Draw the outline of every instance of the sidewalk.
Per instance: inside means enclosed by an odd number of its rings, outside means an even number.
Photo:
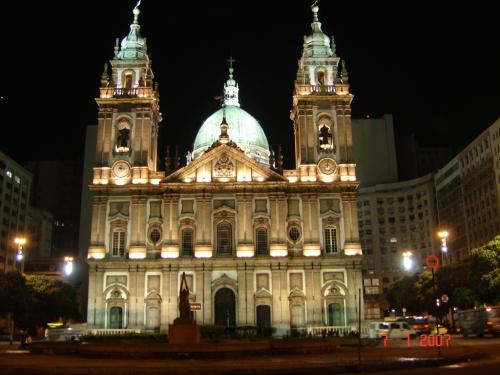
[[[360,365],[357,360],[357,348],[340,348],[337,353],[317,355],[292,355],[266,356],[212,360],[170,360],[155,359],[151,360],[123,359],[90,359],[73,356],[39,355],[25,354],[6,354],[0,353],[0,366],[2,374],[45,374],[49,375],[70,374],[86,375],[101,374],[111,375],[132,374],[211,374],[314,374],[368,371],[377,371],[415,367],[435,366],[476,359],[484,355],[480,352],[471,348],[459,347],[445,348],[439,358],[436,351],[429,348],[397,348],[389,349],[385,348],[369,347],[362,350],[362,360]]]

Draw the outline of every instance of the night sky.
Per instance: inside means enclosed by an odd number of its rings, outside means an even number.
[[[415,133],[420,143],[426,145],[460,146],[468,143],[500,116],[500,30],[494,6],[467,5],[440,6],[436,1],[430,4],[401,2],[395,7],[375,2],[321,0],[319,14],[324,32],[335,37],[338,55],[347,61],[353,95],[353,117],[378,116],[384,113],[393,113],[397,135]],[[272,145],[283,144],[286,157],[285,166],[292,166],[292,125],[289,117],[293,84],[304,35],[309,33],[311,20],[310,1],[161,1],[143,0],[140,14],[141,34],[148,39],[155,77],[160,86],[161,110],[164,116],[160,134],[160,147],[178,144],[184,155],[191,148],[197,131],[203,121],[220,106],[213,98],[221,93],[227,74],[227,59],[231,55],[236,59],[235,78],[240,86],[240,100],[242,107],[258,119]],[[0,150],[22,163],[31,159],[63,159],[80,157],[83,151],[85,124],[96,124],[97,108],[95,103],[103,64],[112,58],[115,37],[123,38],[128,32],[135,0],[80,1],[44,2],[33,5],[18,1],[2,5],[1,112]]]

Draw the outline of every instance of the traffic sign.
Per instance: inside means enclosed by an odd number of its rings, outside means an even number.
[[[190,302],[190,310],[193,311],[198,311],[202,309],[202,304],[198,302]]]
[[[439,265],[439,260],[437,256],[435,255],[428,255],[425,260],[425,262],[428,268],[432,269],[437,270],[437,269]]]
[[[447,294],[443,294],[441,297],[441,301],[444,303],[447,303],[449,300],[449,298]]]

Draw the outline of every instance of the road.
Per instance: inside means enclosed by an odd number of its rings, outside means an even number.
[[[478,338],[468,338],[466,339],[461,336],[453,335],[450,341],[450,345],[454,346],[469,347],[483,352],[488,355],[484,358],[473,361],[460,363],[438,367],[429,367],[408,369],[404,371],[404,375],[414,375],[418,374],[435,375],[445,375],[449,374],[458,375],[462,375],[469,374],[473,375],[482,374],[495,374],[500,372],[500,338],[485,337],[480,339]],[[408,340],[392,340],[386,344],[388,348],[393,347],[395,348],[408,347]],[[394,375],[402,371],[398,370],[390,371],[376,372],[377,375]],[[420,346],[420,339],[409,340],[411,347],[415,347]],[[379,342],[379,346],[383,346],[383,342]],[[436,350],[436,348],[428,348],[431,350]]]
[[[44,355],[32,355],[25,351],[13,350],[3,345],[0,349],[0,374],[84,375],[103,374],[111,375],[134,374],[232,374],[236,373],[247,374],[312,374],[327,374],[338,373],[345,368],[334,367],[336,361],[356,363],[357,349],[340,350],[335,360],[331,354],[325,354],[268,356],[262,357],[201,360],[124,359],[110,358],[95,359],[70,356]],[[373,373],[393,375],[402,373],[406,375],[419,374],[459,374],[496,374],[500,368],[500,338],[472,338],[464,339],[458,336],[452,336],[450,342],[451,349],[447,351],[472,352],[480,351],[486,353],[485,357],[468,362],[438,367],[409,368]],[[435,358],[436,347],[420,348],[419,339],[409,343],[417,346],[407,350],[408,344],[406,340],[391,340],[385,348],[382,341],[376,346],[362,348],[363,353],[362,357],[377,362],[384,359],[393,358],[401,361],[412,360],[412,354],[429,352]]]

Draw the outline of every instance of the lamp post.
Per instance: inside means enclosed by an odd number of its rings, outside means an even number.
[[[24,270],[24,256],[23,247],[26,242],[26,239],[21,237],[17,237],[13,240],[17,246],[16,257],[16,261],[18,265],[18,269],[22,274]]]
[[[413,266],[413,262],[412,255],[413,255],[411,251],[406,251],[402,253],[403,259],[403,266],[406,272],[411,270]]]
[[[72,274],[73,270],[73,262],[74,258],[71,256],[67,256],[64,258],[65,262],[64,271],[67,277],[68,275],[68,277]]]
[[[444,254],[446,254],[448,250],[447,243],[447,238],[449,234],[448,231],[444,230],[438,232],[438,236],[441,240],[441,258],[443,265],[444,263]]]

